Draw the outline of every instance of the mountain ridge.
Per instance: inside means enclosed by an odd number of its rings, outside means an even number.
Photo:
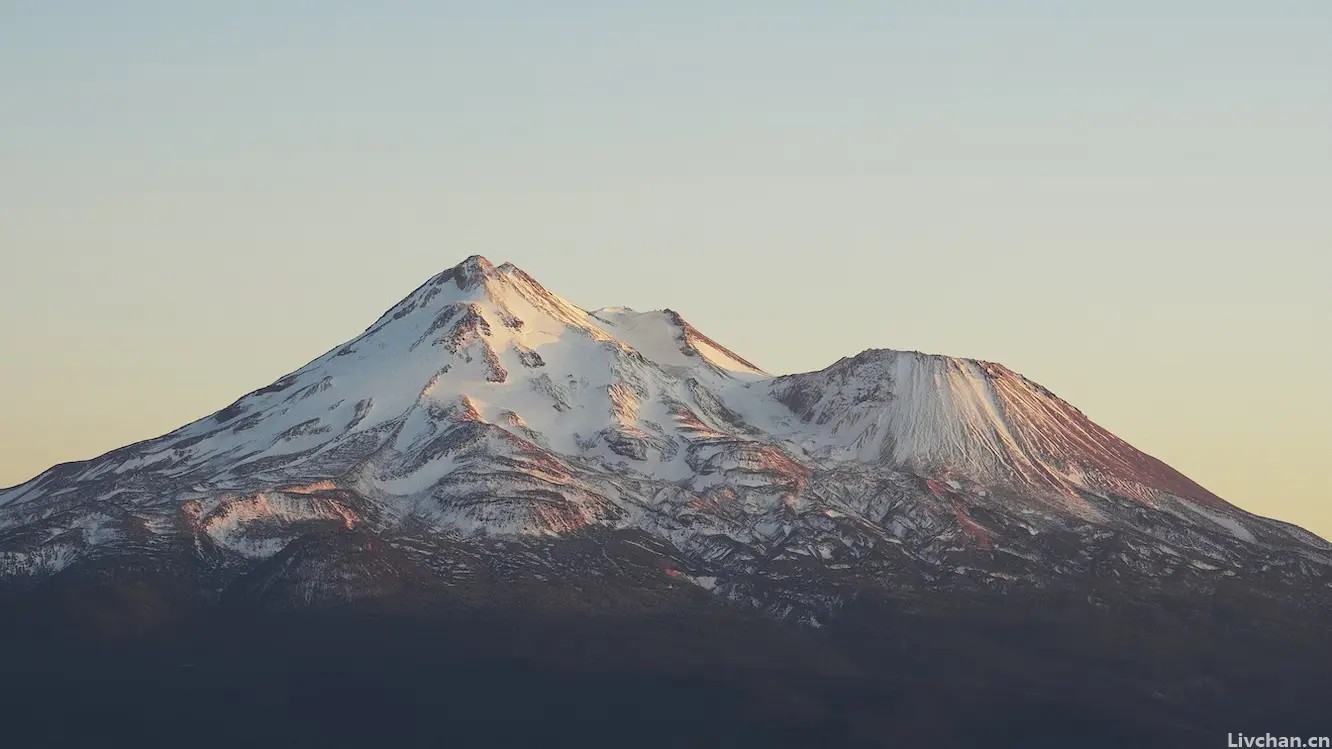
[[[473,257],[426,280],[357,336],[219,410],[163,435],[51,470],[0,493],[0,652],[12,678],[0,680],[9,736],[29,731],[37,743],[142,742],[146,725],[175,743],[377,745],[495,744],[497,725],[513,728],[515,745],[577,738],[581,745],[888,746],[1212,746],[1225,731],[1324,733],[1332,651],[1325,621],[1332,608],[1332,545],[1299,527],[1247,513],[1131,446],[1040,385],[994,362],[873,348],[812,372],[771,376],[671,311],[582,310],[514,266]]]
[[[813,372],[773,376],[704,334],[673,310],[583,309],[551,292],[518,267],[472,256],[426,280],[356,337],[210,415],[156,438],[52,469],[0,493],[0,578],[41,579],[85,560],[136,548],[186,553],[230,577],[329,527],[377,536],[385,550],[407,543],[479,543],[483,538],[560,539],[598,528],[646,534],[688,564],[688,582],[781,615],[815,621],[847,601],[847,586],[929,584],[1002,589],[1016,585],[1064,585],[1091,573],[1202,586],[1230,577],[1300,587],[1330,577],[1332,546],[1305,530],[1248,513],[1116,437],[1047,389],[997,363],[933,354],[872,348]],[[795,583],[773,570],[790,562],[809,578]],[[1071,547],[1047,537],[1077,539]]]

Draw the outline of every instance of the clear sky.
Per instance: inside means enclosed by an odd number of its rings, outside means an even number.
[[[871,346],[996,359],[1051,388],[1113,431],[1239,505],[1332,536],[1332,293],[1332,3],[1322,0],[1030,2],[500,2],[78,2],[9,0],[0,13],[0,486],[20,482],[48,467],[162,433],[217,409],[353,336],[428,276],[474,253],[513,262],[581,306],[673,307],[710,335],[774,373],[812,370]]]

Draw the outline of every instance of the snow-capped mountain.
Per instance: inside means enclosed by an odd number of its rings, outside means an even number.
[[[480,575],[557,575],[570,564],[584,571],[615,568],[618,555],[640,549],[658,559],[662,581],[686,583],[781,616],[817,623],[869,585],[895,590],[1084,586],[1089,579],[1207,591],[1225,583],[1290,597],[1324,596],[1332,582],[1332,546],[1299,528],[1246,513],[1119,439],[1044,388],[996,363],[873,349],[810,373],[774,377],[669,311],[639,312],[623,307],[585,310],[553,294],[522,270],[474,256],[428,280],[354,339],[219,411],[168,434],[87,461],[57,466],[26,483],[0,492],[0,580],[29,584],[117,559],[190,567],[216,591],[273,592],[294,602],[377,597],[405,577],[454,585]],[[609,533],[618,541],[569,560],[562,551]]]

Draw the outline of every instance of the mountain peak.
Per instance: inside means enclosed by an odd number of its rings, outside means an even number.
[[[705,652],[721,652],[745,641],[719,628],[742,606],[834,635],[810,641],[858,644],[865,650],[814,652],[822,685],[831,675],[887,685],[881,673],[894,673],[884,705],[915,689],[900,667],[918,662],[930,705],[955,676],[992,672],[994,689],[1033,686],[1017,679],[1008,631],[1027,611],[1043,658],[1048,640],[1062,644],[1030,672],[1071,674],[1103,667],[1108,621],[1135,635],[1130,650],[1148,654],[1111,675],[1124,683],[1148,685],[1145,673],[1179,689],[1120,703],[1134,710],[1156,703],[1173,720],[1183,704],[1195,711],[1196,677],[1163,669],[1159,656],[1211,616],[1225,632],[1268,630],[1286,610],[1309,627],[1289,630],[1292,653],[1303,657],[1332,608],[1332,545],[1302,530],[1236,509],[1162,463],[1127,445],[1058,397],[998,364],[891,349],[869,349],[818,371],[773,377],[692,326],[672,308],[639,312],[623,306],[585,311],[507,262],[497,267],[478,254],[430,277],[362,333],[299,369],[182,428],[92,459],[55,467],[17,488],[0,489],[0,607],[57,630],[52,615],[111,634],[158,633],[158,626],[192,631],[193,611],[217,623],[198,652],[239,653],[228,637],[248,633],[271,646],[273,632],[233,614],[290,607],[327,611],[345,645],[348,617],[388,621],[401,612],[413,625],[382,630],[395,636],[424,632],[431,641],[479,642],[481,654],[512,655],[487,638],[494,621],[580,622],[572,631],[599,649],[640,620],[666,644],[720,630]],[[896,633],[938,632],[922,652],[974,642],[955,672],[915,657]],[[1307,673],[1276,666],[1254,683],[1323,685],[1318,663]],[[1255,669],[1279,650],[1239,655],[1235,681],[1254,681]],[[1103,689],[1087,694],[1096,722],[1061,724],[1102,729]],[[827,670],[825,652],[841,664],[883,654],[862,671]],[[753,629],[758,645],[786,657],[786,639]],[[1086,661],[1063,645],[1092,623]],[[942,708],[947,719],[976,712],[973,696]],[[192,669],[189,684],[233,672],[227,668]],[[992,721],[1011,709],[1002,696],[979,720]],[[475,615],[487,628],[439,629]],[[1209,651],[1190,648],[1179,664],[1200,664]],[[7,695],[33,692],[32,679],[15,681]],[[513,712],[506,688],[493,703]],[[177,658],[182,641],[162,628]],[[61,648],[78,660],[86,647]]]
[[[317,525],[374,526],[388,537],[421,532],[432,538],[560,536],[591,525],[650,534],[694,556],[701,570],[714,563],[719,542],[743,559],[771,558],[793,537],[823,560],[865,551],[866,532],[884,546],[912,545],[912,558],[956,570],[1003,546],[1019,549],[1023,571],[994,568],[995,574],[1040,576],[1062,561],[1060,547],[1040,547],[1043,536],[1084,527],[1111,533],[1150,521],[1200,553],[1197,570],[1220,570],[1213,549],[1254,562],[1244,543],[1306,551],[1316,541],[1228,505],[1182,475],[1129,446],[1044,389],[1001,366],[970,360],[873,348],[816,372],[773,377],[695,328],[673,309],[640,312],[613,306],[589,312],[548,291],[520,269],[473,255],[418,287],[363,333],[298,370],[181,429],[83,463],[53,469],[23,486],[0,491],[0,575],[49,573],[151,528],[182,549],[215,548],[237,560],[267,560]]]
[[[475,286],[483,280],[496,272],[495,266],[486,258],[480,255],[471,255],[445,273],[454,279],[460,289],[469,289]],[[505,265],[512,268],[511,263]]]

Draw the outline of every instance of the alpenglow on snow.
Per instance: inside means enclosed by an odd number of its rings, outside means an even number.
[[[601,530],[628,531],[676,561],[671,573],[710,591],[785,616],[812,617],[835,606],[857,585],[994,587],[1055,584],[1107,567],[1126,580],[1237,578],[1259,588],[1329,580],[1330,545],[1297,527],[1246,513],[1111,434],[1049,391],[998,364],[911,352],[871,349],[811,373],[775,377],[696,329],[674,311],[585,310],[548,291],[515,266],[474,256],[426,281],[356,338],[213,414],[164,435],[82,462],[63,464],[0,494],[0,578],[43,578],[69,567],[126,554],[148,554],[240,581],[269,559],[309,554],[308,539],[345,531],[368,537],[385,568],[410,566],[448,581],[485,561],[453,559],[451,550],[493,539],[544,543]],[[291,562],[280,574],[305,575],[301,597],[375,595],[357,574]]]

